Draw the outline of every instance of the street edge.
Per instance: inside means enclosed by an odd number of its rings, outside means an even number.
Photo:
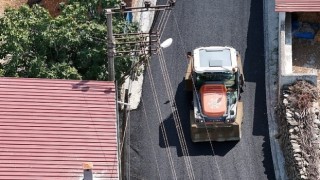
[[[142,89],[144,78],[144,66],[143,64],[140,68],[142,69],[142,73],[138,76],[136,80],[132,80],[129,75],[123,84],[121,88],[120,96],[120,100],[124,102],[126,98],[128,102],[125,102],[129,105],[128,107],[123,113],[125,114],[124,119],[120,120],[122,121],[122,126],[124,126],[124,131],[126,131],[127,116],[130,116],[130,111],[138,108],[138,106],[141,100],[142,93]],[[138,23],[140,27],[140,31],[145,32],[149,32],[150,29],[152,25],[154,18],[154,12],[137,12],[133,13],[133,21]],[[127,161],[131,162],[130,161],[130,153],[126,153],[127,151],[125,146],[124,144],[123,152],[121,155],[121,164],[122,174],[120,175],[121,179],[125,179],[126,176],[131,174],[130,173],[130,162],[128,165]],[[132,6],[135,7],[139,7],[143,5],[144,4],[144,0],[133,0],[132,2]],[[156,5],[157,1],[158,0],[151,0],[152,4]],[[121,132],[122,134],[125,132]]]
[[[272,62],[272,52],[274,48],[278,49],[278,45],[272,45],[272,39],[270,38],[270,34],[275,33],[276,37],[278,37],[277,32],[278,34],[278,28],[274,29],[271,28],[269,23],[275,23],[276,27],[278,27],[277,23],[278,15],[273,8],[269,7],[275,7],[275,0],[263,0],[263,7],[264,11],[263,15],[264,25],[264,33],[265,49],[264,47],[265,55],[265,79],[266,95],[266,99],[268,122],[269,133],[270,141],[270,145],[275,175],[276,180],[285,180],[287,179],[284,167],[284,157],[280,147],[279,141],[275,138],[278,133],[278,127],[276,121],[275,112],[277,92],[275,85],[273,85],[271,76],[273,75],[270,71],[271,67],[270,66],[270,62]]]

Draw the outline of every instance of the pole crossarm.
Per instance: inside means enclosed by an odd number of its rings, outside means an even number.
[[[129,35],[123,35],[128,37],[125,38],[120,36],[115,37],[116,43],[116,56],[120,56],[130,52],[133,53],[134,51],[135,55],[138,55],[149,54],[152,52],[156,52],[157,47],[153,46],[158,46],[159,42],[159,33],[157,32],[154,32],[150,33],[136,33]],[[132,36],[135,38],[130,38],[130,36]]]
[[[120,3],[119,7],[106,9],[105,12],[107,19],[107,45],[108,45],[107,49],[108,53],[107,54],[108,80],[115,81],[115,75],[114,60],[115,56],[119,57],[120,56],[125,56],[128,54],[136,56],[137,55],[150,55],[155,52],[159,50],[159,33],[157,32],[141,33],[143,32],[136,33],[114,34],[113,33],[112,19],[112,15],[118,13],[122,14],[130,12],[137,12],[152,11],[171,10],[175,5],[175,0],[169,0],[166,5],[151,5],[151,2],[148,0],[144,0],[144,7],[127,7],[125,2]]]
[[[173,7],[175,6],[175,0],[169,0],[167,5],[151,5],[151,4],[150,0],[145,0],[144,2],[144,6],[142,7],[127,7],[125,2],[122,1],[119,6],[120,7],[115,8],[111,8],[111,9],[113,13],[117,13],[134,12],[138,10],[142,11],[157,10],[169,10]]]

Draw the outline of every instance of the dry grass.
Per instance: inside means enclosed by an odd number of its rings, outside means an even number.
[[[289,87],[289,91],[291,95],[290,98],[288,98],[291,103],[291,106],[298,110],[302,111],[306,111],[307,110],[311,107],[313,102],[317,101],[319,98],[319,91],[316,86],[312,85],[309,83],[305,81],[297,81],[295,84]]]

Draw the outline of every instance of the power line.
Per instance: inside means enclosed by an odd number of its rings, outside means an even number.
[[[107,25],[108,31],[107,29],[108,47],[108,66],[107,64],[108,70],[108,74],[109,72],[108,78],[110,81],[114,81],[115,79],[114,57],[116,52],[115,49],[115,41],[113,33],[112,16],[113,14],[117,13],[121,13],[123,14],[129,12],[133,12],[138,11],[140,12],[153,10],[157,11],[162,10],[171,10],[171,9],[175,4],[175,0],[169,0],[167,5],[157,5],[153,6],[150,1],[144,1],[144,6],[142,7],[127,7],[125,2],[121,2],[118,8],[110,8],[106,9]],[[153,43],[149,42],[149,46],[153,45],[151,44]],[[151,49],[149,49],[149,54],[151,51]]]
[[[150,82],[154,100],[155,103],[158,116],[158,120],[160,124],[160,128],[162,133],[165,145],[166,152],[168,156],[170,165],[173,178],[174,179],[176,180],[177,178],[176,172],[175,170],[173,161],[171,153],[169,148],[169,144],[168,139],[164,125],[161,121],[163,118],[160,107],[156,90],[153,79],[151,72],[151,68],[149,62],[147,65],[147,73],[149,77]]]
[[[163,55],[163,50],[160,48],[159,54],[160,66],[162,74],[164,79],[166,91],[169,98],[169,100],[171,107],[174,120],[180,144],[184,158],[189,178],[190,179],[194,180],[196,178],[195,177],[191,161],[189,154],[188,149],[182,127],[181,122],[178,111],[176,102],[175,101],[171,83],[165,62],[164,53]]]
[[[152,52],[157,51],[159,56],[161,66],[162,74],[165,80],[167,93],[171,103],[172,111],[176,126],[179,138],[187,169],[188,175],[190,179],[195,179],[194,173],[191,161],[182,128],[180,119],[176,105],[173,95],[172,88],[166,66],[165,65],[165,61],[163,51],[157,47],[153,50],[151,46],[155,44],[152,43],[159,43],[170,15],[170,12],[164,11],[161,18],[157,28],[157,32],[161,32],[160,36],[158,35],[156,40],[151,41],[149,36],[149,41],[145,41],[140,39],[136,42],[132,42],[132,44],[137,44],[135,43],[141,44],[142,49],[138,50],[130,50],[126,52],[124,51],[118,51],[118,53],[139,53],[148,52],[149,56]],[[151,68],[149,64],[147,64],[147,70],[152,88],[153,94],[160,123],[160,127],[162,132],[166,147],[167,155],[168,155],[171,168],[174,180],[176,179],[176,175],[172,158],[170,150],[168,148],[169,144],[168,143],[165,127],[163,125],[160,120],[162,116],[158,100],[156,96],[156,92],[151,72]],[[219,166],[217,162],[216,157],[214,158],[221,180],[222,178]],[[174,19],[176,23],[179,33],[180,40],[182,41],[180,29],[179,28],[176,19]],[[213,147],[211,140],[210,144],[214,157],[215,155]],[[210,140],[210,136],[209,135],[208,128],[206,127],[207,134]],[[157,169],[159,170],[158,164],[156,159]],[[185,47],[183,42],[182,43],[185,52]],[[145,47],[150,48],[146,51]],[[148,39],[148,36],[143,36],[147,39]],[[150,32],[149,35],[153,35]],[[194,87],[194,81],[193,84]]]
[[[160,180],[162,179],[160,173],[159,166],[155,150],[154,145],[155,144],[151,137],[152,136],[148,136],[150,137],[150,140],[152,145],[152,149],[156,163],[157,168],[158,176]],[[148,119],[145,107],[143,99],[141,101],[144,114],[146,122],[149,135],[151,135],[151,131],[149,125]]]
[[[221,180],[222,180],[222,176],[221,171],[218,164],[213,146],[209,133],[207,125],[204,123],[208,138],[209,138],[210,145],[214,158],[215,163],[218,170],[219,175]],[[184,41],[183,41],[180,28],[179,27],[178,23],[175,16],[174,17],[174,13],[173,16],[178,32],[179,38],[181,42],[184,52],[187,54],[187,53]],[[193,90],[196,91],[196,89],[194,79],[195,78],[191,77],[192,82],[193,86]],[[198,95],[197,93],[193,93],[196,94],[196,98],[199,99]],[[187,63],[189,63],[188,60],[187,58]],[[192,74],[190,75],[192,76]]]

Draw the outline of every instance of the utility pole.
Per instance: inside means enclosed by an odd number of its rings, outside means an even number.
[[[153,49],[152,46],[159,43],[159,34],[154,32],[150,32],[146,33],[142,32],[136,33],[113,34],[112,18],[112,14],[116,13],[120,13],[122,14],[130,12],[160,11],[171,10],[174,5],[175,7],[175,0],[168,0],[168,3],[165,5],[157,5],[153,6],[149,0],[144,0],[144,7],[126,7],[126,3],[122,1],[119,7],[106,9],[105,14],[107,18],[107,41],[108,47],[107,53],[108,53],[107,57],[108,59],[106,63],[108,63],[108,81],[115,81],[115,65],[114,60],[116,55],[121,57],[128,56],[133,56],[137,54],[150,54],[158,49],[157,48]],[[125,158],[124,153],[119,153],[121,154],[119,168],[120,173],[125,171]],[[116,46],[123,45],[123,44],[136,47],[140,48],[130,48],[130,50],[122,49],[120,51],[116,51]],[[126,129],[122,129],[122,134],[121,138],[124,141],[119,143],[125,148],[125,138],[123,138],[125,130]],[[122,124],[123,128],[125,128],[126,120],[126,107]],[[141,62],[133,64],[132,68],[127,71],[131,73],[136,66]],[[125,107],[128,105],[128,92],[126,95],[124,103]],[[125,176],[121,177],[121,179],[125,179]],[[129,35],[130,39],[127,39]],[[129,75],[125,73],[126,76]],[[116,45],[115,40],[117,43]]]
[[[107,25],[108,43],[108,74],[108,80],[110,81],[114,81],[115,79],[114,59],[115,49],[115,44],[113,34],[112,17],[112,11],[111,9],[107,9],[106,11],[107,21]]]
[[[136,12],[143,12],[151,10],[159,11],[164,10],[171,10],[172,7],[175,6],[175,0],[169,0],[167,5],[160,5],[152,6],[150,1],[146,0],[144,2],[144,7],[126,7],[126,3],[122,2],[121,1],[120,8],[112,8],[106,9],[107,25],[108,51],[108,56],[107,54],[108,60],[108,80],[111,81],[115,81],[115,75],[114,58],[116,53],[115,46],[115,39],[113,35],[112,16],[113,13],[117,13]],[[150,37],[149,43],[149,52],[150,54],[153,50],[151,49],[152,41]],[[151,37],[151,33],[149,33],[150,36]]]

